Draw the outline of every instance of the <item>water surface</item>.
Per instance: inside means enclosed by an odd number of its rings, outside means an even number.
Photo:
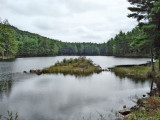
[[[149,92],[150,86],[150,81],[143,81],[139,80],[138,82],[132,79],[126,78],[121,78],[110,72],[103,72],[84,77],[79,77],[68,75],[57,74],[43,75],[39,76],[32,74],[24,74],[23,71],[28,71],[31,69],[41,69],[48,66],[53,65],[56,61],[60,61],[64,58],[74,58],[78,56],[60,56],[58,57],[42,57],[18,58],[13,61],[7,62],[0,62],[0,114],[6,115],[8,109],[14,113],[18,112],[19,118],[21,120],[81,120],[89,118],[93,120],[98,120],[100,113],[108,120],[114,119],[118,116],[117,111],[123,108],[123,105],[127,105],[127,107],[133,106],[137,97],[140,97],[147,92]],[[104,68],[112,67],[116,65],[139,64],[146,63],[150,59],[142,58],[121,58],[101,56],[88,56],[87,58],[93,59],[93,62],[99,65]]]

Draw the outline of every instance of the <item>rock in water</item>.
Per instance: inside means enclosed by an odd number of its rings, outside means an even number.
[[[126,108],[126,105],[124,105],[123,108]]]
[[[30,73],[36,73],[36,70],[32,70],[31,68]]]
[[[128,110],[120,110],[119,113],[125,116],[126,115],[127,115],[132,111]]]
[[[42,73],[42,71],[41,70],[37,70],[36,73],[37,75],[41,75]]]
[[[30,73],[38,74],[36,75],[41,75],[42,73],[42,71],[40,70],[32,70],[31,68]]]

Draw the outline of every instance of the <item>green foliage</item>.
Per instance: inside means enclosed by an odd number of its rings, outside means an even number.
[[[16,56],[22,57],[33,56],[46,56],[65,55],[108,55],[123,56],[127,54],[134,54],[135,50],[136,51],[133,47],[133,45],[131,48],[130,44],[133,38],[132,37],[135,33],[133,31],[126,34],[121,31],[113,40],[113,38],[106,43],[99,44],[93,43],[68,43],[59,41],[52,39],[47,38],[42,36],[24,31],[22,31],[12,26],[11,27],[13,31],[15,40],[17,44],[16,46],[17,50]],[[0,47],[0,51],[2,52],[2,47]],[[12,47],[15,47],[15,45],[12,45]],[[3,44],[3,42],[0,43],[1,44]]]
[[[139,20],[139,22],[143,20],[148,20],[149,18],[149,16],[148,16],[151,11],[151,10],[153,6],[153,4],[155,0],[128,0],[128,2],[134,6],[132,7],[128,7],[128,8],[132,13],[127,16],[130,17],[137,19],[138,22]]]
[[[13,50],[9,50],[15,55],[19,57],[36,56],[46,56],[65,55],[106,55],[106,51],[107,47],[105,44],[87,43],[72,43],[62,42],[57,40],[51,39],[41,36],[37,34],[31,33],[24,31],[22,31],[18,29],[13,26],[8,25],[8,27],[12,28],[12,37],[9,37],[13,39],[10,48],[15,49]],[[0,52],[2,53],[3,44],[4,44],[2,40],[1,40],[0,45]],[[1,33],[0,35],[0,39],[3,39],[4,38]],[[7,30],[7,33],[11,33],[11,32]],[[7,25],[2,24],[3,26],[3,27]],[[16,41],[16,45],[15,43]],[[5,49],[4,51],[6,51]],[[3,31],[4,33],[4,30]]]
[[[22,50],[24,54],[25,52],[26,56],[31,56],[29,55],[37,56],[38,48],[37,50],[38,46],[38,42],[33,39],[25,39],[23,43],[23,50]]]
[[[0,23],[0,50],[1,56],[5,57],[6,56],[14,56],[17,52],[17,43],[14,37],[14,32],[12,28],[9,24],[8,20],[4,20],[4,22]]]
[[[139,45],[139,39],[144,39],[144,36],[141,35],[143,35],[143,31],[141,30],[137,27],[130,32],[124,33],[121,31],[115,36],[116,37],[111,39],[105,44],[106,46],[106,55],[123,56],[148,56],[149,52],[149,50],[147,49],[141,49],[140,46],[142,46],[143,42],[142,41]]]
[[[150,49],[151,53],[151,59],[153,59],[153,53],[157,55],[155,56],[159,56],[159,61],[160,59],[160,40],[159,42],[160,36],[160,1],[158,0],[127,0],[134,6],[128,8],[132,13],[127,16],[129,17],[136,18],[139,23],[140,28],[142,29],[142,33],[133,41],[131,45],[133,45],[137,47],[139,49]],[[153,66],[152,70],[154,70],[154,66],[152,65]],[[160,69],[160,63],[159,65],[159,71]]]

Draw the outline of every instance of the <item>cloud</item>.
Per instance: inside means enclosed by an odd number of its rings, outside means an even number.
[[[136,26],[137,22],[134,20],[126,17],[129,12],[126,8],[131,5],[125,0],[115,0],[117,1],[109,0],[70,0],[13,0],[0,0],[1,3],[0,8],[0,14],[3,19],[8,18],[11,24],[21,29],[40,34],[47,37],[58,39],[63,41],[72,42],[93,42],[100,43],[105,42],[116,35],[121,29],[126,32],[130,30]]]

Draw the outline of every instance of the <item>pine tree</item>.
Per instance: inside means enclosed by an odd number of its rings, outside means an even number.
[[[153,55],[154,41],[155,37],[152,33],[152,29],[154,29],[154,25],[150,24],[150,20],[151,21],[149,16],[153,7],[153,5],[155,1],[156,0],[129,0],[127,1],[131,3],[130,4],[134,5],[134,7],[130,7],[128,8],[132,13],[133,14],[129,14],[128,17],[136,18],[139,23],[139,25],[145,33],[146,34],[144,38],[145,39],[139,39],[140,42],[137,43],[141,44],[137,46],[142,47],[142,45],[149,45],[145,47],[148,49],[149,46],[150,49],[151,57],[152,71],[154,71]],[[142,36],[138,37],[140,38],[142,38]],[[138,38],[137,36],[136,42]]]

